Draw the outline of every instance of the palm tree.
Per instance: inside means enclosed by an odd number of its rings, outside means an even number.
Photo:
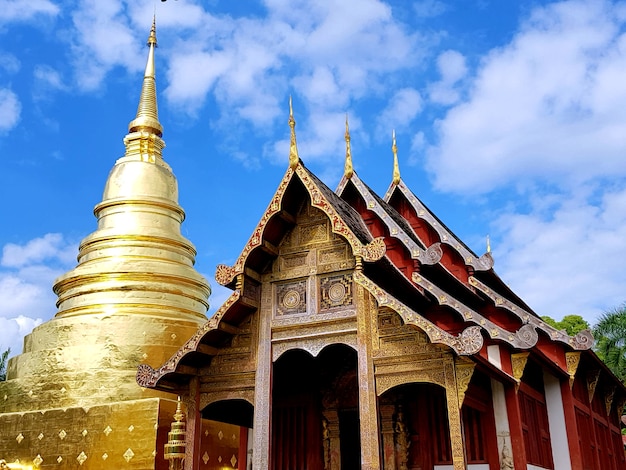
[[[599,357],[607,366],[622,382],[626,382],[626,302],[619,307],[604,313],[600,318],[599,322],[594,327],[593,332],[596,339],[596,343],[594,348]]]
[[[10,348],[0,354],[0,381],[5,381],[6,379],[6,370],[8,357],[10,353]]]

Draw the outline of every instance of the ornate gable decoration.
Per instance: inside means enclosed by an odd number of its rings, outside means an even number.
[[[488,252],[478,257],[473,253],[451,232],[433,215],[430,211],[411,191],[401,179],[398,184],[391,184],[384,197],[384,201],[389,202],[395,190],[399,190],[414,209],[418,217],[425,221],[436,231],[440,238],[441,242],[447,244],[458,252],[465,262],[465,264],[471,266],[477,271],[487,271],[493,267],[494,263],[492,255]]]
[[[380,237],[372,240],[368,243],[363,243],[351,228],[349,224],[344,221],[339,211],[319,187],[317,183],[302,163],[298,162],[295,168],[288,168],[273,198],[235,264],[231,267],[223,265],[218,265],[215,277],[217,282],[222,285],[229,285],[236,276],[244,271],[246,261],[251,251],[262,244],[264,231],[270,219],[281,210],[284,194],[294,176],[298,177],[308,192],[313,206],[321,210],[329,217],[331,224],[331,230],[335,233],[344,237],[352,249],[354,256],[360,257],[367,262],[373,262],[382,258],[386,250],[384,239]]]

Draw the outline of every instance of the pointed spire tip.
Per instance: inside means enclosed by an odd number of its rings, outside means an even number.
[[[353,175],[354,171],[353,167],[351,151],[351,145],[350,143],[351,139],[349,130],[348,115],[346,112],[345,128],[345,132],[346,152],[344,168],[344,174],[345,178],[350,179]]]
[[[289,118],[288,122],[290,129],[290,143],[289,162],[289,166],[291,169],[295,169],[299,162],[299,158],[296,139],[295,128],[296,123],[293,114],[292,96],[290,94],[289,99]]]
[[[393,164],[393,175],[392,182],[394,185],[398,185],[400,183],[401,179],[398,160],[397,151],[397,147],[395,129],[392,132],[392,149],[394,161]]]

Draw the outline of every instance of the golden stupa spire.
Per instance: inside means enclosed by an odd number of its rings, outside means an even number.
[[[486,240],[486,245],[487,253],[491,253],[491,248],[490,237],[491,236],[487,235]]]
[[[154,56],[154,50],[157,46],[156,29],[156,20],[153,16],[153,21],[147,44],[149,48],[148,58],[145,70],[140,99],[135,119],[129,123],[129,133],[143,131],[154,134],[161,138],[163,129],[158,119],[158,113],[156,91],[156,86]]]
[[[346,112],[345,130],[346,152],[345,164],[344,169],[344,176],[349,180],[352,176],[354,171],[353,166],[351,153],[350,136],[349,129],[348,116]]]
[[[299,161],[299,157],[298,153],[296,140],[295,127],[296,123],[293,115],[292,98],[290,95],[289,100],[289,119],[288,123],[291,130],[290,133],[290,141],[289,164],[289,168],[295,169]]]
[[[392,150],[394,159],[393,168],[393,177],[392,182],[394,185],[398,185],[401,179],[398,161],[397,152],[397,145],[396,143],[395,128],[392,132]]]

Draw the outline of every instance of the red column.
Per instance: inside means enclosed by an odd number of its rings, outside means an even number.
[[[579,443],[579,436],[574,405],[574,398],[569,384],[569,380],[561,380],[561,390],[565,422],[567,431],[568,444],[572,470],[582,470],[583,466],[582,455]]]

